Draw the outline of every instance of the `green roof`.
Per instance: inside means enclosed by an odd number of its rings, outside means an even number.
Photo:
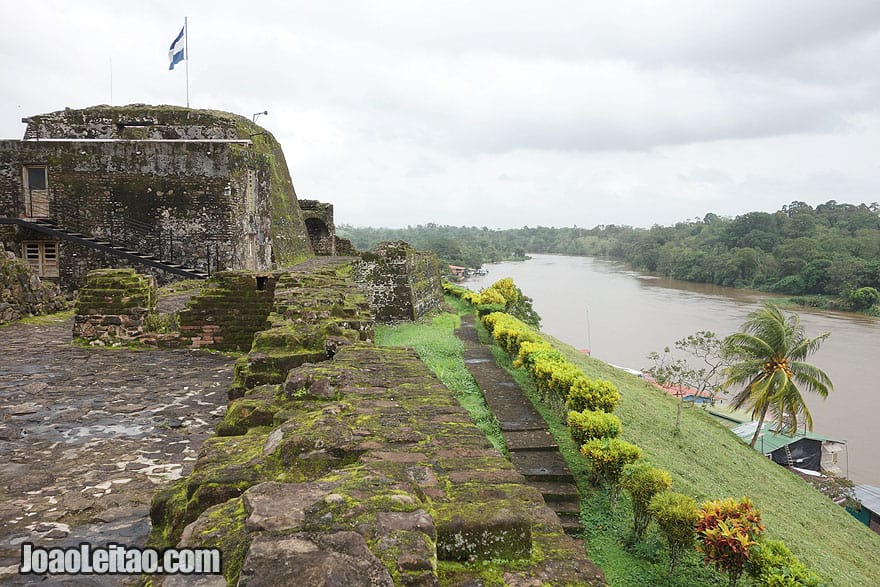
[[[792,435],[774,432],[771,429],[772,424],[765,422],[761,433],[758,437],[755,448],[765,454],[770,454],[778,449],[796,442],[804,438],[822,441],[830,441],[832,439],[816,433],[807,431],[799,431]],[[731,430],[745,442],[750,443],[757,427],[757,422],[751,421],[735,426]]]

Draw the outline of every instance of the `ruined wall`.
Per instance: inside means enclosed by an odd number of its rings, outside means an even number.
[[[0,242],[0,324],[17,320],[25,316],[50,313],[64,309],[67,303],[57,286],[50,282],[42,282],[38,276],[33,273],[28,265],[10,251],[6,251]]]
[[[379,243],[371,252],[361,254],[362,259],[356,266],[354,278],[367,293],[377,321],[390,322],[401,320],[415,320],[438,308],[443,300],[442,288],[439,265],[436,255],[430,252],[419,252],[403,241]]]
[[[341,238],[337,236],[334,236],[334,246],[335,254],[339,256],[356,256],[360,253],[349,239]]]
[[[299,200],[312,248],[317,255],[327,255],[331,256],[336,254],[335,245],[335,227],[333,215],[333,205],[313,200]]]
[[[365,298],[351,280],[351,260],[321,256],[279,275],[268,328],[256,334],[250,354],[237,362],[228,410],[215,435],[203,444],[191,474],[155,494],[149,511],[153,528],[148,546],[212,547],[222,549],[223,575],[228,584],[247,585],[462,585],[496,584],[503,573],[505,585],[604,585],[602,574],[585,556],[583,545],[565,534],[559,520],[540,495],[490,443],[453,396],[411,349],[373,347],[371,314]]]
[[[76,312],[73,328],[73,338],[87,341],[91,344],[105,346],[119,346],[142,338],[145,333],[145,322],[149,314],[155,314],[157,299],[155,281],[149,276],[137,273],[131,269],[101,269],[89,272],[84,286],[79,290],[75,307]]]
[[[214,275],[198,294],[194,296],[178,314],[181,346],[204,347],[220,350],[245,351],[250,349],[255,333],[267,328],[267,318],[272,307],[276,278],[270,274],[257,274],[249,272],[221,272]]]
[[[246,389],[262,384],[283,382],[289,370],[302,364],[326,361],[342,347],[360,341],[373,341],[373,319],[367,299],[350,279],[351,263],[337,258],[320,257],[291,270],[280,272],[275,286],[273,306],[266,329],[255,334],[250,353],[236,362],[234,383],[230,391],[230,398],[239,397]]]

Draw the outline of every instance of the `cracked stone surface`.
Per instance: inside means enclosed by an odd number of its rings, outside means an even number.
[[[48,325],[14,324],[0,330],[0,583],[15,584],[34,577],[17,577],[21,543],[30,542],[43,547],[75,545],[83,541],[99,544],[116,543],[142,547],[150,530],[148,508],[154,491],[191,471],[202,441],[211,434],[226,410],[226,391],[231,381],[233,358],[191,350],[157,351],[112,350],[71,347],[71,322]],[[122,584],[126,578],[92,577],[99,584]]]

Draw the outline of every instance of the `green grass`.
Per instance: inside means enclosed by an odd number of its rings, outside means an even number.
[[[560,341],[545,337],[590,377],[610,380],[620,388],[621,401],[616,413],[623,423],[622,438],[643,448],[645,461],[669,471],[673,480],[673,490],[693,496],[698,501],[728,497],[750,497],[761,511],[768,538],[783,540],[802,561],[832,585],[880,585],[880,537],[802,480],[750,448],[702,409],[693,407],[683,410],[681,434],[673,434],[677,401],[638,378],[582,354]],[[604,491],[591,486],[585,462],[557,414],[536,402],[539,395],[526,371],[513,368],[504,350],[493,348],[500,363],[512,373],[546,419],[585,496],[583,514],[589,555],[603,568],[611,586],[727,584],[727,576],[705,567],[696,551],[687,556],[672,578],[666,573],[667,549],[653,524],[643,544],[628,547],[631,523],[631,506],[625,493],[613,512]],[[749,578],[743,575],[738,585],[749,585]]]
[[[34,325],[41,325],[48,326],[61,324],[71,320],[74,316],[74,309],[69,309],[49,314],[32,316],[27,316],[16,321],[7,323],[0,324],[0,328],[2,328],[16,323]]]
[[[497,420],[487,407],[480,390],[463,361],[463,344],[454,334],[453,330],[459,326],[460,320],[458,313],[442,313],[427,321],[400,324],[393,326],[377,325],[375,331],[375,343],[381,346],[398,346],[409,347],[416,351],[421,359],[453,393],[459,402],[468,412],[475,423],[486,435],[492,445],[506,455],[506,449]]]

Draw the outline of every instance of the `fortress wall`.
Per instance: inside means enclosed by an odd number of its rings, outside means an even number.
[[[356,266],[354,278],[368,295],[377,320],[381,322],[391,322],[403,320],[416,320],[439,307],[443,300],[441,280],[438,261],[434,253],[417,251],[407,243],[399,241],[381,243],[372,251],[361,255],[362,259]]]

